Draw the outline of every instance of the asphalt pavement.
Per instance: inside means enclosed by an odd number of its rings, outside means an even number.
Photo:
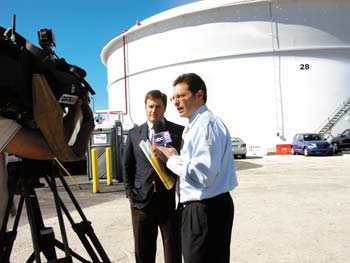
[[[239,186],[231,194],[235,203],[235,217],[232,235],[231,250],[231,262],[248,263],[298,263],[346,263],[350,262],[350,201],[350,154],[327,157],[310,157],[286,155],[251,157],[235,160]],[[91,181],[84,175],[74,176],[79,186],[67,176],[65,180],[86,217],[91,223],[98,240],[112,262],[134,262],[133,239],[129,203],[125,196],[122,183],[115,183],[111,186],[106,186],[105,181],[100,181],[100,193],[93,194]],[[11,256],[11,262],[18,263],[25,262],[33,251],[32,237],[24,210]],[[46,186],[36,190],[46,227],[53,227],[57,239],[61,241],[61,237],[51,190]],[[69,222],[65,219],[65,224],[69,247],[77,253],[89,259],[82,243],[77,237]],[[63,187],[59,184],[58,191],[63,201],[67,206],[72,217],[79,222],[80,217]],[[161,242],[159,236],[158,241],[157,262],[162,263],[163,259]],[[63,253],[58,250],[58,257],[63,257]],[[43,256],[41,262],[46,262]]]

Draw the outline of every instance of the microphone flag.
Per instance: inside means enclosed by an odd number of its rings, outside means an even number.
[[[153,139],[155,143],[155,146],[159,147],[160,146],[165,146],[170,143],[172,142],[171,136],[169,131],[162,131],[164,132],[160,132],[153,135]]]
[[[152,142],[153,140],[154,144],[151,146],[157,146],[155,147],[164,146],[172,142],[171,136],[169,131],[165,130],[165,128],[162,122],[160,121],[158,121],[153,124],[153,126],[155,134],[153,134]]]

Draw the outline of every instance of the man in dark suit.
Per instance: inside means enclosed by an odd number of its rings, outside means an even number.
[[[183,126],[168,121],[164,118],[167,102],[167,96],[158,90],[150,90],[145,97],[145,108],[147,117],[147,121],[143,124],[130,130],[128,136],[124,152],[124,180],[126,195],[130,201],[134,237],[135,257],[137,263],[151,263],[155,262],[158,227],[160,228],[163,242],[164,258],[164,263],[175,263],[182,262],[181,257],[180,218],[175,210],[175,187],[169,190],[167,190],[139,146],[140,141],[145,140],[151,141],[153,132],[152,127],[155,122],[162,122],[164,126],[164,130],[169,131],[171,136],[171,145],[180,151],[182,138]],[[167,169],[167,173],[177,178],[171,171]]]

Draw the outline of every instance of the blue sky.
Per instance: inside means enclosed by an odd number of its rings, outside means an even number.
[[[56,41],[55,53],[61,58],[65,58],[68,63],[78,66],[86,70],[87,75],[86,79],[97,93],[93,98],[93,105],[95,110],[108,109],[107,80],[107,72],[105,67],[100,60],[100,54],[103,47],[111,40],[115,37],[121,34],[123,30],[128,29],[135,25],[137,20],[141,21],[160,12],[185,4],[197,1],[195,0],[81,0],[62,0],[50,1],[36,0],[32,1],[26,0],[0,0],[0,26],[7,28],[11,26],[13,14],[16,14],[16,32],[18,33],[35,45],[39,47],[37,36],[37,31],[43,28],[53,29]]]

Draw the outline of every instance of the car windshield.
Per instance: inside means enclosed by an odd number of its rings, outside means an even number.
[[[317,141],[324,140],[323,136],[320,134],[306,134],[308,135],[304,135],[304,141]]]
[[[342,134],[342,135],[349,136],[350,134],[350,130],[345,130]]]

